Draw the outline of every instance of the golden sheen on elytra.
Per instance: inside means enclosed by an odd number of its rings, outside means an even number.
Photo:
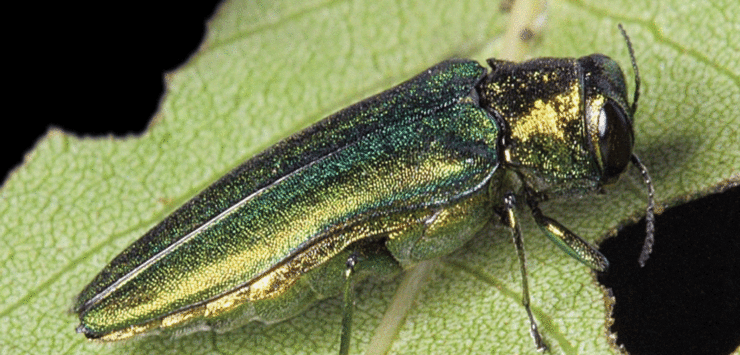
[[[538,209],[539,201],[595,191],[618,177],[632,160],[646,177],[648,173],[632,153],[635,103],[629,106],[623,73],[615,61],[599,53],[579,58],[541,58],[519,63],[489,59],[490,70],[471,60],[447,60],[399,85],[342,110],[288,138],[248,160],[176,210],[112,260],[80,293],[73,308],[81,320],[77,331],[94,340],[111,341],[164,331],[183,332],[234,327],[249,321],[276,322],[296,315],[318,300],[345,292],[345,313],[341,352],[346,354],[350,336],[352,284],[370,274],[390,274],[456,250],[490,222],[507,224],[514,234],[523,277],[523,302],[538,349],[546,347],[530,310],[522,238],[515,210],[517,198],[526,202],[544,233],[567,253],[593,269],[605,271],[608,260],[592,246]]]

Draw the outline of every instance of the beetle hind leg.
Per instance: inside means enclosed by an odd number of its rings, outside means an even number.
[[[351,326],[354,308],[354,300],[353,277],[355,274],[355,266],[358,261],[358,255],[356,252],[352,252],[346,262],[346,267],[344,275],[345,280],[343,290],[343,308],[342,327],[340,341],[340,355],[345,355],[349,354],[349,348],[351,336]]]

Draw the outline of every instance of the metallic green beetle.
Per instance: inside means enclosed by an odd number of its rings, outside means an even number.
[[[112,341],[167,329],[185,331],[237,326],[248,321],[277,322],[296,315],[317,300],[345,292],[346,318],[351,314],[351,281],[372,273],[392,273],[458,249],[489,222],[502,222],[511,227],[521,263],[524,302],[537,348],[545,348],[530,311],[521,234],[515,214],[515,197],[524,198],[545,234],[570,255],[600,272],[608,268],[607,259],[582,239],[541,213],[537,203],[548,198],[595,191],[618,178],[631,160],[640,169],[649,187],[649,227],[644,256],[646,260],[652,241],[652,188],[646,170],[633,153],[633,118],[639,91],[637,69],[629,40],[637,87],[630,107],[623,74],[616,61],[597,53],[577,59],[542,58],[520,63],[489,59],[490,72],[473,60],[449,60],[436,65],[404,83],[340,111],[255,156],[213,184],[162,221],[111,261],[78,296],[74,309],[81,323],[76,330],[95,340]],[[349,320],[342,330],[342,354],[349,343]]]

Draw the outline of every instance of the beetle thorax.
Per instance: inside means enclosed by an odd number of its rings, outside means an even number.
[[[482,105],[497,118],[503,127],[500,144],[501,160],[506,168],[517,172],[525,185],[538,192],[555,194],[592,190],[598,187],[600,172],[587,141],[586,133],[584,90],[574,60],[548,58],[515,65],[508,62],[495,62],[494,70],[480,87]]]

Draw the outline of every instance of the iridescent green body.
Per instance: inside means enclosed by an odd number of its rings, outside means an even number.
[[[606,269],[606,259],[562,226],[540,214],[535,203],[551,196],[589,192],[611,181],[625,169],[632,145],[632,113],[628,108],[623,75],[616,63],[601,54],[575,59],[538,59],[521,64],[492,60],[490,73],[476,62],[467,60],[446,60],[398,86],[345,109],[288,138],[241,165],[173,213],[120,254],[80,293],[74,308],[81,321],[78,331],[90,338],[111,341],[164,329],[197,330],[235,326],[248,321],[276,322],[295,315],[317,300],[339,294],[344,283],[345,262],[351,253],[360,255],[359,274],[394,272],[455,251],[490,221],[506,220],[511,209],[504,202],[508,193],[524,194],[544,232],[570,254],[595,269]],[[605,121],[603,109],[609,105],[619,109],[616,125]],[[599,146],[617,129],[617,150]]]

